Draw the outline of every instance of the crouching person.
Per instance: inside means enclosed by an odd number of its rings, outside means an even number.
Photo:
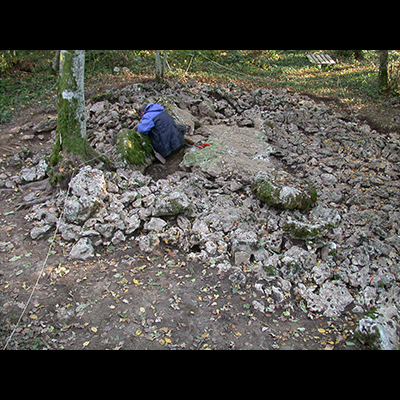
[[[172,116],[166,112],[164,107],[158,104],[151,103],[140,108],[140,114],[142,117],[142,121],[138,126],[138,130],[141,134],[148,135],[150,138],[157,157],[161,162],[165,163],[165,159],[175,151],[185,145],[185,138],[184,138],[186,127],[182,126],[177,126]],[[157,156],[161,154],[161,158]]]

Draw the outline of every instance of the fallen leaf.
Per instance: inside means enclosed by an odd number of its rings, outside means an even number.
[[[171,344],[172,342],[172,340],[168,338],[166,338],[165,341],[167,344]]]
[[[38,320],[39,319],[37,315],[33,314],[34,315],[30,315],[30,319],[34,320]]]
[[[91,330],[93,333],[97,333],[98,332],[98,328],[96,327],[92,327]]]
[[[146,312],[145,308],[141,307],[140,310],[141,313],[146,313]]]
[[[318,332],[322,334],[325,334],[326,332],[326,330],[324,329],[318,329]]]
[[[91,342],[89,341],[88,341],[83,344],[83,348],[85,348],[89,346]]]

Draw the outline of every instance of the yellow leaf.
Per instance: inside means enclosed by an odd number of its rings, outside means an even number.
[[[146,313],[146,312],[145,308],[141,307],[140,310],[141,313]]]
[[[138,280],[134,279],[133,282],[137,287],[138,285],[139,287],[140,283]]]
[[[141,330],[137,330],[136,333],[137,336],[140,336],[143,332]]]
[[[37,315],[30,315],[30,319],[34,320],[38,320],[39,319]]]
[[[165,341],[167,344],[171,344],[172,343],[171,339],[167,338],[166,337]]]
[[[324,329],[318,329],[318,332],[322,334],[326,333],[326,330]]]
[[[88,341],[83,344],[83,348],[85,348],[89,346],[91,342],[89,341]]]
[[[98,328],[96,327],[92,327],[91,330],[93,333],[97,333],[98,332]]]

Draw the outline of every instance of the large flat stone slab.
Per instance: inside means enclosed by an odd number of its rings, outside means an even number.
[[[210,135],[207,141],[212,145],[202,150],[195,147],[185,155],[184,164],[187,167],[197,167],[213,176],[232,175],[232,174],[252,177],[260,172],[265,172],[273,170],[274,166],[269,157],[273,153],[273,149],[268,145],[264,139],[266,135],[255,129],[249,128],[242,128],[235,126],[217,125],[208,127]]]

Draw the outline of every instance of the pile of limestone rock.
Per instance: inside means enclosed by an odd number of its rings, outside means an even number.
[[[266,302],[253,304],[259,310],[272,311],[277,307],[290,309],[300,302],[310,313],[335,318],[347,310],[362,314],[373,309],[372,317],[365,317],[360,323],[360,335],[375,335],[377,345],[382,348],[397,348],[400,298],[400,214],[398,207],[400,196],[400,143],[398,134],[381,134],[362,123],[333,112],[330,108],[297,94],[263,89],[246,92],[235,87],[203,86],[191,82],[168,87],[153,84],[129,86],[121,91],[112,91],[107,100],[87,105],[89,136],[94,147],[112,158],[117,172],[103,172],[100,168],[85,167],[71,180],[69,193],[63,192],[45,204],[34,206],[28,217],[35,225],[31,233],[33,239],[38,239],[53,231],[63,209],[59,231],[64,242],[69,243],[71,258],[86,259],[93,257],[97,246],[115,246],[135,240],[143,253],[152,253],[163,241],[187,254],[188,261],[208,263],[216,268],[216,273],[229,274],[232,281],[241,284],[247,279],[242,267],[251,268],[257,281],[256,289],[266,294]],[[161,102],[181,122],[190,126],[189,134],[195,142],[210,141],[212,145],[207,149],[188,148],[181,170],[163,180],[155,181],[144,173],[144,168],[133,168],[120,159],[115,149],[117,135],[124,129],[134,130],[139,123],[136,108],[146,101]],[[247,163],[237,162],[247,158]]]

